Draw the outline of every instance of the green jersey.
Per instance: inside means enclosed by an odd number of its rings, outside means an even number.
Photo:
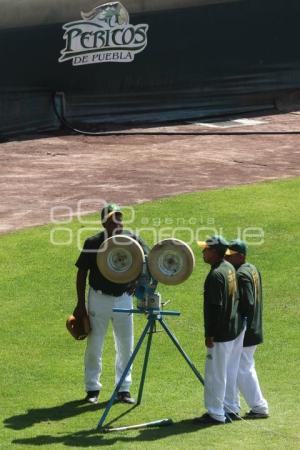
[[[213,337],[215,342],[223,342],[235,339],[241,331],[242,327],[242,322],[241,317],[238,313],[238,292],[235,268],[227,261],[222,261],[212,267],[205,281],[204,288],[204,325],[206,337]]]
[[[240,301],[239,310],[242,316],[247,318],[247,327],[244,340],[244,347],[260,344],[263,340],[262,321],[262,313],[263,309],[262,292],[261,274],[254,265],[246,262],[237,269],[237,273]]]

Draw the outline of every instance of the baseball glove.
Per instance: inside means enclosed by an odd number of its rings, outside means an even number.
[[[72,336],[77,340],[82,340],[86,338],[91,330],[90,322],[89,319],[87,315],[83,315],[80,317],[75,317],[74,315],[70,315],[67,320],[66,323],[66,327]]]

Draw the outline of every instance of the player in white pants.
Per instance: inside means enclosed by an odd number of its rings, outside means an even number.
[[[267,417],[269,413],[268,404],[266,400],[263,396],[259,383],[255,367],[254,355],[257,346],[252,346],[244,347],[241,356],[238,374],[237,382],[238,388],[241,393],[245,399],[250,409],[256,417],[263,416]]]
[[[115,313],[111,310],[115,307],[126,309],[132,309],[132,300],[131,293],[134,288],[134,283],[115,283],[105,278],[98,267],[97,262],[97,255],[100,247],[106,239],[114,235],[125,234],[138,241],[146,254],[148,249],[144,242],[132,233],[123,231],[121,208],[115,204],[108,204],[101,210],[101,220],[104,230],[87,239],[76,263],[78,269],[76,285],[77,291],[77,304],[73,313],[76,318],[87,313],[85,296],[87,277],[89,282],[88,311],[92,330],[88,337],[85,358],[85,382],[87,394],[86,401],[90,403],[97,403],[102,384],[100,380],[102,368],[102,353],[105,335],[109,321],[112,321],[115,342],[116,358],[116,368],[115,381],[118,382],[129,360],[133,350],[133,321],[132,316],[124,313]],[[117,395],[119,401],[127,403],[135,403],[130,394],[131,376],[131,369],[130,369]]]
[[[212,266],[204,284],[204,314],[205,344],[207,348],[207,355],[205,367],[205,376],[204,395],[207,412],[195,420],[198,424],[220,424],[232,421],[226,416],[225,399],[230,405],[235,401],[232,397],[236,380],[244,333],[243,323],[238,312],[238,296],[236,274],[234,267],[223,258],[228,246],[227,241],[221,236],[214,236],[204,241],[198,242],[203,254],[203,261]],[[227,378],[230,371],[231,377]]]
[[[91,333],[88,335],[85,356],[85,383],[86,391],[100,391],[102,387],[100,380],[102,369],[102,355],[104,340],[110,320],[112,323],[116,352],[115,369],[115,384],[117,385],[128,363],[133,351],[133,318],[132,314],[113,312],[113,308],[119,308],[132,309],[133,306],[132,297],[124,292],[119,298],[104,294],[100,291],[96,291],[90,287],[88,299],[88,313],[91,325]],[[120,389],[121,392],[129,392],[132,381],[131,376],[131,368],[130,368]]]
[[[267,418],[269,414],[268,404],[261,391],[255,367],[254,356],[257,345],[263,342],[262,314],[263,304],[261,274],[254,265],[246,262],[247,247],[245,242],[240,240],[234,240],[229,243],[229,248],[225,256],[228,261],[233,264],[237,271],[237,275],[240,299],[240,312],[243,317],[246,317],[247,326],[243,344],[243,350],[241,354],[237,380],[237,385],[235,389],[235,401],[232,407],[238,411],[240,407],[239,396],[239,390],[244,397],[250,409],[244,418],[253,419]]]
[[[207,358],[205,368],[205,406],[209,415],[214,419],[223,422],[226,420],[225,414],[231,418],[233,414],[240,412],[235,403],[237,374],[239,369],[239,362],[242,351],[243,342],[245,331],[245,327],[240,333],[236,339],[225,342],[215,342],[213,347],[207,349]]]

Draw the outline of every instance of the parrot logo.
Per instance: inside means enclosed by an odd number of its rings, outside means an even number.
[[[86,13],[81,11],[81,16],[83,20],[95,22],[104,28],[112,28],[119,25],[123,26],[129,24],[129,15],[127,11],[123,5],[119,2],[111,2],[99,6],[95,8],[91,11]]]

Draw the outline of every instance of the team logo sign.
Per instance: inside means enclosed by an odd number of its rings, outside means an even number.
[[[147,45],[147,40],[148,24],[143,24],[133,25],[129,23],[129,15],[125,7],[119,2],[111,2],[99,6],[87,13],[81,12],[82,21],[80,20],[62,25],[65,32],[63,37],[66,42],[66,46],[61,52],[60,62],[71,60],[73,65],[77,66],[96,63],[119,62],[132,62],[136,54],[142,52]]]

